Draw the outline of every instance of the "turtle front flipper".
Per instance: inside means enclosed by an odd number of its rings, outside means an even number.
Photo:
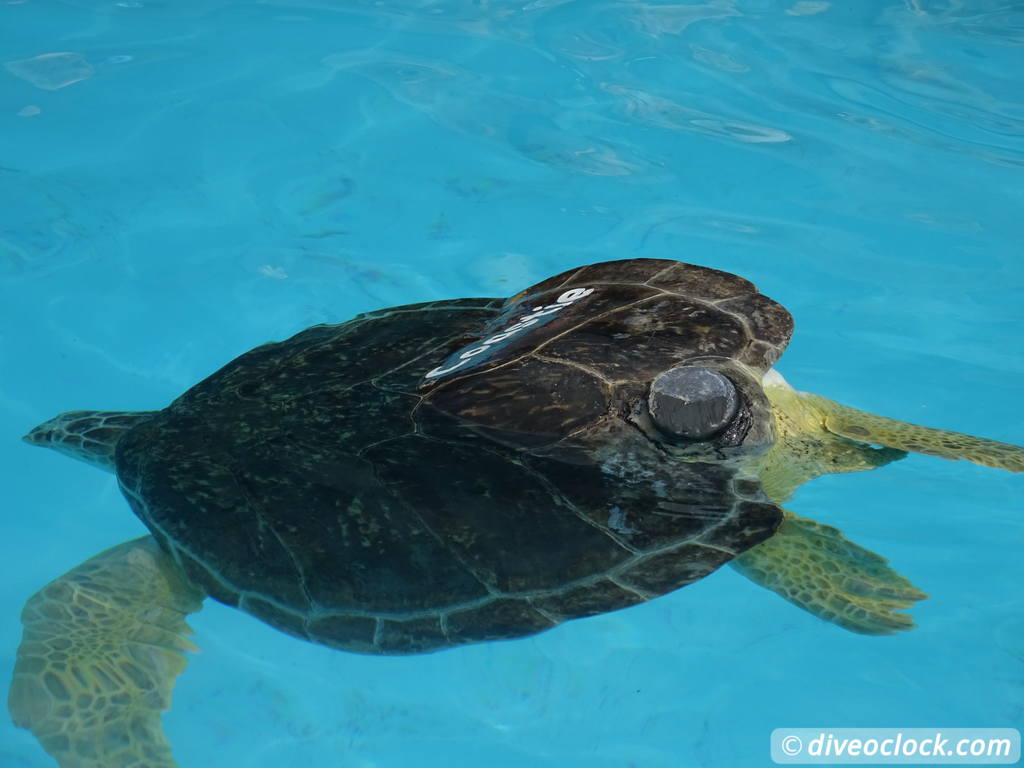
[[[803,392],[802,398],[823,415],[825,428],[833,433],[853,440],[955,460],[965,459],[974,463],[1015,472],[1024,472],[1024,448],[1014,445],[972,436],[956,432],[921,426],[881,416],[845,406],[823,397]]]
[[[43,588],[27,601],[22,616],[24,629],[7,702],[15,725],[31,730],[46,751],[56,759],[61,768],[172,768],[176,765],[160,723],[161,712],[169,707],[175,678],[187,664],[183,652],[197,649],[184,635],[190,632],[183,616],[199,610],[204,596],[186,580],[173,560],[163,553],[153,538],[148,536],[119,545],[91,558]]]
[[[911,616],[897,612],[928,596],[888,566],[884,558],[851,542],[836,528],[802,518],[786,511],[784,520],[775,535],[737,557],[732,563],[738,571],[756,583],[773,591],[816,616],[860,634],[891,634],[915,627]]]

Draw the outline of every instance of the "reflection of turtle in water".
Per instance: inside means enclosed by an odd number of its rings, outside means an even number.
[[[63,766],[173,766],[159,720],[189,648],[184,619],[209,595],[294,636],[345,650],[374,654],[407,654],[530,635],[568,620],[634,605],[692,583],[726,563],[817,616],[858,632],[881,635],[913,626],[902,610],[925,596],[876,555],[850,542],[832,527],[798,517],[778,507],[796,487],[819,474],[874,468],[914,451],[1022,471],[1024,448],[876,417],[791,388],[771,368],[791,337],[790,314],[738,276],[676,262],[640,259],[592,265],[551,278],[512,298],[442,301],[373,312],[336,326],[318,326],[244,354],[158,412],[68,412],[34,429],[27,438],[115,472],[126,498],[152,535],[116,546],[72,570],[29,599],[10,697],[11,712]]]

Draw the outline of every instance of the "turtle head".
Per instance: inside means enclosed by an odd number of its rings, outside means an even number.
[[[651,382],[639,420],[647,433],[664,444],[672,451],[696,458],[710,452],[720,456],[763,454],[775,440],[771,406],[759,382],[759,375],[732,359],[704,359],[669,368],[658,375]]]
[[[37,426],[22,438],[30,444],[50,448],[110,472],[114,472],[114,454],[118,440],[129,430],[151,416],[153,412],[107,411],[71,411],[59,415]]]

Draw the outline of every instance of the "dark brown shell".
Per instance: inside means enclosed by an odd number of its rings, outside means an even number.
[[[134,510],[193,580],[215,597],[296,636],[348,650],[372,653],[409,653],[530,634],[569,619],[626,607],[695,581],[773,533],[782,514],[734,464],[715,460],[675,462],[625,424],[622,414],[661,370],[695,359],[724,358],[763,372],[781,355],[792,329],[789,314],[739,277],[674,261],[631,260],[593,265],[556,276],[510,299],[468,299],[406,306],[363,315],[341,325],[312,327],[286,341],[260,346],[228,364],[120,440],[116,459],[121,485]],[[568,443],[588,434],[585,453],[557,455],[549,446]],[[559,304],[559,296],[589,290],[575,301]],[[539,320],[510,332],[524,316]],[[451,373],[427,375],[457,363]],[[485,351],[462,358],[483,343]],[[614,449],[601,454],[602,439]]]

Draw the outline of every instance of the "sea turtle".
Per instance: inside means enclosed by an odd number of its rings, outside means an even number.
[[[926,597],[882,558],[850,542],[836,529],[786,512],[779,506],[802,483],[820,474],[875,468],[913,451],[1022,471],[1024,448],[878,417],[794,390],[772,368],[792,335],[791,315],[740,276],[674,261],[635,259],[589,265],[559,274],[511,298],[438,301],[371,312],[342,324],[314,326],[283,342],[263,345],[237,358],[158,412],[74,411],[34,428],[25,438],[114,472],[124,495],[151,535],[113,547],[73,569],[28,599],[9,701],[11,713],[64,768],[162,768],[175,765],[159,721],[191,645],[184,617],[211,596],[298,638],[364,654],[410,654],[535,634],[568,620],[632,606],[703,578],[725,563],[819,617],[856,632],[883,635],[914,626],[901,610]]]

